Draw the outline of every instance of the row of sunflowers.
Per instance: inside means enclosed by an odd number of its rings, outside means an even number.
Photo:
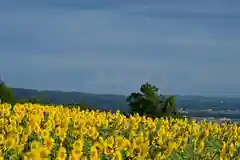
[[[43,159],[48,160],[52,159],[63,160],[67,159],[74,160],[108,160],[112,159],[117,160],[129,159],[144,160],[163,160],[168,159],[179,160],[184,159],[197,160],[208,159],[215,160],[240,159],[240,129],[237,124],[232,124],[209,122],[203,121],[199,122],[193,121],[190,122],[186,119],[163,119],[165,118],[154,119],[147,117],[135,115],[127,118],[118,111],[114,114],[106,112],[82,110],[79,108],[68,108],[61,106],[46,106],[35,104],[17,104],[13,106],[9,104],[0,104],[0,159],[19,160],[23,159],[30,160],[38,160]]]

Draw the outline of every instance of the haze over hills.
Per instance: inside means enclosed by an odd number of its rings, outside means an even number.
[[[97,109],[104,110],[110,110],[115,111],[119,109],[123,112],[128,112],[129,108],[125,100],[126,100],[127,96],[121,95],[93,94],[89,93],[77,92],[50,91],[40,91],[33,89],[16,88],[12,88],[15,95],[17,99],[25,99],[33,97],[38,97],[36,98],[44,99],[47,103],[54,104],[66,104],[64,105],[73,104],[87,104],[93,106]],[[234,119],[238,119],[240,116],[240,98],[218,97],[214,97],[194,96],[188,95],[186,96],[176,95],[177,107],[182,109],[187,114],[193,117],[211,117],[220,118],[225,117]]]

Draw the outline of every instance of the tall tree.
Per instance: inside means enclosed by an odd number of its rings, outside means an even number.
[[[176,114],[177,111],[176,106],[176,100],[174,96],[169,97],[167,98],[164,96],[158,93],[159,89],[154,85],[148,83],[144,83],[140,88],[140,92],[132,93],[131,93],[127,99],[128,104],[131,108],[132,113],[137,113],[142,116],[143,115],[145,115],[153,117],[170,116]]]
[[[135,92],[137,93],[131,93],[129,97],[127,99],[128,105],[131,106],[131,114],[138,113],[142,116],[144,113],[144,109],[142,104],[143,98],[141,93]]]
[[[3,103],[8,103],[12,104],[16,102],[15,101],[14,95],[11,89],[8,87],[7,86],[1,79],[0,81],[0,101]]]

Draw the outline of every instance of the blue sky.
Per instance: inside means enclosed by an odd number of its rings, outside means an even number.
[[[74,90],[95,93],[102,93],[127,94],[138,89],[142,83],[147,81],[157,85],[162,93],[183,94],[240,96],[240,75],[238,71],[240,67],[240,0],[199,0],[174,0],[170,1],[152,0],[148,1],[142,0],[124,0],[120,1],[106,0],[74,0],[70,1],[56,0],[24,0],[16,2],[2,0],[0,4],[0,74],[4,81],[11,86],[16,87],[70,91]]]

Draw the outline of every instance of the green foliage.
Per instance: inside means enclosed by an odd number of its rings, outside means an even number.
[[[19,155],[15,149],[7,149],[7,151],[3,154],[4,158],[5,159],[18,160],[19,159]]]
[[[156,117],[160,117],[167,116],[165,117],[173,116],[177,116],[181,117],[179,113],[177,112],[176,103],[176,99],[174,96],[166,97],[162,95],[158,94],[159,89],[154,85],[148,84],[150,83],[146,83],[141,86],[140,91],[141,92],[132,93],[129,95],[126,101],[131,108],[131,112],[132,114],[137,113],[141,116],[145,115],[147,116]]]
[[[7,86],[3,81],[0,85],[0,99],[1,103],[7,103],[14,104],[15,100],[14,95],[11,89],[7,87]]]

